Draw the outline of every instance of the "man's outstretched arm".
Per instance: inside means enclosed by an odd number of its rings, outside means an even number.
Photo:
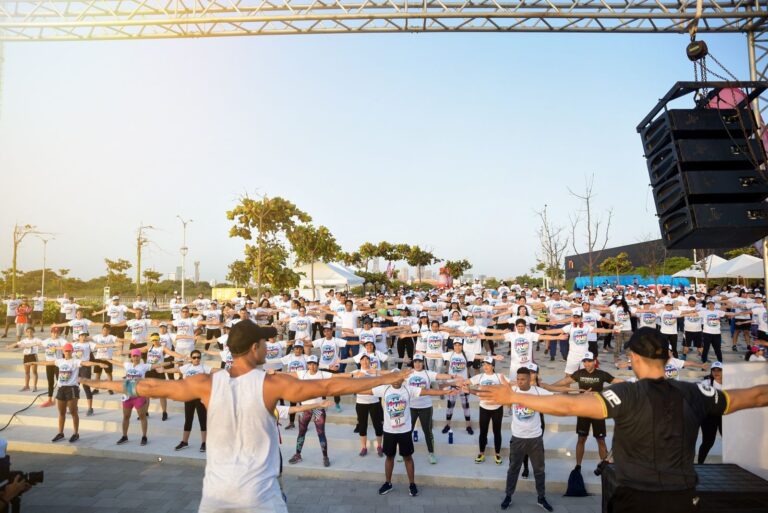
[[[574,416],[602,419],[608,417],[604,402],[596,393],[584,394],[578,396],[568,395],[559,395],[541,396],[516,393],[507,385],[494,385],[490,386],[481,386],[476,393],[483,400],[496,404],[507,405],[518,404],[542,413],[560,416]]]
[[[728,405],[725,414],[733,413],[740,410],[768,406],[768,385],[759,385],[749,388],[724,390],[728,400]]]
[[[166,398],[182,402],[198,399],[202,400],[206,407],[210,396],[211,384],[211,376],[206,374],[200,374],[181,380],[167,380],[148,378],[137,380],[136,392],[138,396],[150,398]],[[93,388],[107,389],[119,393],[124,393],[124,381],[103,381],[80,378],[80,384],[89,386]]]

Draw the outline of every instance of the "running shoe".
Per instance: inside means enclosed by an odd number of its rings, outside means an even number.
[[[340,404],[336,404],[335,407],[336,412],[338,413],[342,412],[342,409]]]
[[[64,434],[62,433],[58,433],[51,441],[55,443],[56,442],[63,439],[64,438]]]
[[[114,395],[114,391],[110,390],[108,392],[109,395]]]
[[[358,434],[359,432],[359,425],[356,425],[353,431],[353,433]]]
[[[78,433],[74,433],[69,439],[69,443],[73,443],[79,440],[79,438],[80,438]]]
[[[418,489],[415,483],[411,483],[409,486],[409,495],[412,497],[418,496],[419,492],[418,493]]]
[[[302,457],[300,453],[297,453],[289,459],[289,464],[294,464],[298,463],[302,461]]]
[[[20,389],[19,388],[19,392],[29,391],[30,389],[30,387],[29,386],[25,386]]]
[[[179,451],[184,449],[188,447],[190,445],[186,442],[182,441],[175,447],[175,451]]]
[[[383,457],[384,455],[383,451],[383,447],[382,446],[378,446],[377,449],[377,454],[379,457]]]
[[[474,432],[471,426],[469,426],[466,428],[466,432],[470,435],[474,435]]]
[[[502,459],[500,455],[495,455],[494,460],[497,465],[501,465],[502,463]]]
[[[286,427],[285,429],[288,430],[295,429],[295,424],[293,423],[289,423]]]
[[[97,389],[93,389],[92,391],[92,395],[95,395],[100,393],[101,392]]]
[[[500,506],[502,510],[504,510],[508,509],[511,503],[511,497],[510,495],[506,495]]]
[[[522,472],[521,476],[523,479],[527,479],[529,476],[529,469],[526,467],[525,467]]]
[[[446,424],[442,430],[442,433],[445,434],[450,430],[450,425]]]
[[[478,455],[474,460],[476,464],[482,463],[485,461],[485,457],[484,454],[478,454]]]
[[[553,356],[551,356],[550,359],[550,361],[555,361],[555,357]]]
[[[142,446],[146,446],[148,442],[148,440],[146,436],[142,436],[141,438],[140,445]]]
[[[396,459],[397,462],[403,462],[404,460],[402,455],[398,455]]]
[[[378,493],[380,495],[385,495],[392,491],[393,487],[392,483],[388,482],[386,482],[379,488]]]
[[[167,412],[164,411],[162,414],[162,419],[160,420],[165,421],[168,419],[168,415]]]
[[[53,400],[49,399],[50,400],[46,401],[39,406],[42,408],[53,406],[54,403]]]
[[[736,345],[733,345],[732,347],[732,351],[736,352],[738,350]]]
[[[359,455],[361,457],[363,457],[367,455],[368,451],[366,447],[365,447],[360,450]]]
[[[430,464],[435,464],[437,463],[437,459],[434,453],[429,453],[428,458]]]
[[[200,447],[199,452],[204,453],[205,453],[207,449],[206,444],[206,442],[202,442]]]
[[[323,466],[325,467],[329,467],[331,464],[329,459],[326,455],[323,459]]]
[[[124,444],[128,442],[128,437],[126,436],[122,436],[117,442],[117,443],[115,444],[120,445]]]
[[[94,411],[93,408],[88,408],[86,415],[87,416],[92,416],[94,415]]]
[[[537,502],[539,506],[540,506],[544,509],[549,512],[553,511],[553,507],[547,502],[546,498],[542,496],[538,498]]]

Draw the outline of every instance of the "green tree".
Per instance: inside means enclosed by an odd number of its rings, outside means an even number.
[[[408,252],[405,256],[406,262],[417,269],[417,276],[420,283],[422,282],[422,273],[423,267],[431,265],[438,261],[434,254],[421,248],[418,245],[410,247]]]
[[[498,289],[498,288],[501,284],[500,280],[494,277],[487,277],[484,281],[483,283],[484,287],[492,289]]]
[[[663,274],[667,275],[671,275],[684,269],[686,269],[692,266],[694,262],[690,259],[685,257],[671,257],[664,260],[663,265]]]
[[[142,274],[146,281],[147,285],[147,294],[149,294],[152,289],[152,285],[159,283],[160,279],[163,276],[160,272],[149,269],[145,269]]]
[[[737,257],[744,254],[752,256],[759,257],[759,254],[754,246],[748,246],[739,248],[724,252],[724,257],[729,260]]]
[[[129,284],[132,282],[125,272],[133,266],[128,260],[123,259],[111,260],[106,258],[104,259],[107,269],[107,285],[111,287],[113,286],[118,287],[121,285]]]
[[[291,232],[289,236],[289,240],[296,256],[296,262],[300,264],[310,264],[310,280],[312,291],[312,300],[316,299],[316,294],[314,276],[314,268],[315,262],[319,260],[326,263],[334,261],[342,250],[326,226],[320,226],[316,228],[310,224],[304,224],[295,227]]]
[[[251,276],[251,272],[245,261],[237,260],[228,265],[228,272],[225,279],[230,282],[236,287],[244,287],[248,285]]]
[[[446,261],[443,267],[452,279],[459,279],[467,271],[472,268],[472,265],[467,259],[453,261],[451,260]]]
[[[246,244],[246,262],[256,283],[256,296],[260,297],[263,284],[270,280],[277,280],[281,283],[292,283],[298,275],[285,272],[288,256],[283,240],[290,235],[298,222],[307,223],[313,219],[291,202],[280,197],[269,198],[265,195],[257,200],[246,196],[231,210],[226,213],[227,219],[234,222],[229,232],[229,237],[239,237],[256,244]],[[277,286],[275,282],[271,281],[273,287]]]
[[[63,268],[59,268],[61,269],[58,269],[59,285],[60,290],[59,294],[60,296],[63,292],[63,288],[68,276],[70,272],[70,269]]]
[[[601,272],[615,275],[617,283],[619,282],[619,276],[632,270],[633,266],[626,252],[622,252],[614,257],[608,257],[599,264],[599,268]]]

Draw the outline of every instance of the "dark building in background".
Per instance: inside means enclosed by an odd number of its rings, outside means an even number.
[[[685,257],[693,260],[693,250],[667,250],[660,239],[605,249],[600,252],[596,252],[593,274],[598,275],[604,274],[599,270],[599,264],[607,258],[614,257],[623,252],[627,254],[630,261],[634,267],[647,266],[651,261],[659,262],[672,257]],[[581,276],[588,276],[588,253],[565,256],[565,280],[571,280]],[[716,252],[720,254],[726,250]]]

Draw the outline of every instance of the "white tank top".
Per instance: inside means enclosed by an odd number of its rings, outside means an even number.
[[[273,413],[266,410],[263,398],[264,371],[256,369],[233,379],[226,370],[213,374],[211,393],[208,410],[208,431],[206,461],[202,495],[199,511],[204,512],[232,509],[239,511],[262,511],[282,495],[277,480],[280,464],[277,427]]]

